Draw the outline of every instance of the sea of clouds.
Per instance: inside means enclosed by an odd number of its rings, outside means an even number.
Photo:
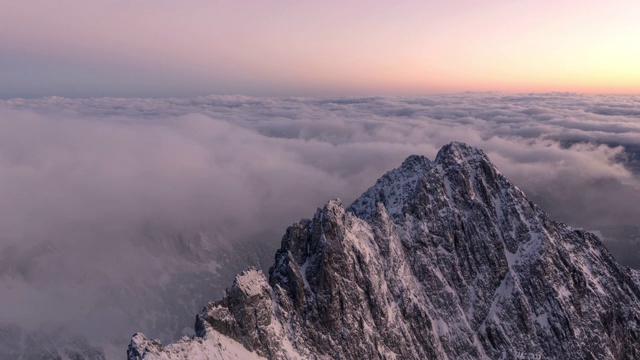
[[[188,99],[84,99],[50,98],[0,100],[0,324],[18,324],[22,329],[81,334],[94,344],[109,344],[123,350],[132,331],[143,330],[167,340],[177,335],[152,333],[167,324],[157,319],[170,317],[160,305],[173,291],[169,284],[180,283],[184,314],[194,314],[208,295],[217,294],[232,280],[221,257],[237,256],[232,271],[253,264],[265,268],[287,225],[309,215],[329,199],[338,197],[348,204],[386,172],[400,164],[410,154],[421,154],[433,159],[439,147],[451,141],[461,141],[482,148],[501,171],[555,218],[579,227],[600,231],[622,263],[640,268],[637,225],[640,221],[640,158],[640,96],[613,95],[468,93],[419,97],[379,97],[326,99],[213,96]],[[193,316],[167,319],[178,330],[192,326]],[[203,284],[190,286],[187,274],[214,274]]]

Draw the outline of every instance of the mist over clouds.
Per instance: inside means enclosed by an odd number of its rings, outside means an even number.
[[[0,255],[0,323],[16,323],[29,330],[63,328],[73,334],[84,334],[93,342],[111,343],[123,350],[129,335],[138,329],[153,337],[177,335],[154,333],[165,324],[153,322],[154,313],[143,313],[169,294],[155,288],[171,289],[185,282],[184,274],[211,274],[200,283],[174,295],[196,299],[182,310],[193,315],[214,288],[218,292],[231,281],[222,257],[235,253],[241,260],[232,270],[253,264],[268,267],[287,225],[311,214],[329,199],[339,197],[349,204],[385,172],[399,165],[410,154],[421,154],[433,159],[439,147],[451,141],[463,141],[483,149],[502,172],[553,216],[576,226],[603,232],[625,256],[625,263],[639,268],[638,243],[631,243],[640,222],[638,163],[640,152],[640,96],[586,95],[558,93],[511,96],[494,92],[422,97],[381,97],[324,99],[221,96],[186,99],[70,99],[53,97],[29,100],[17,99],[0,101]],[[178,330],[191,325],[192,317],[167,320]]]

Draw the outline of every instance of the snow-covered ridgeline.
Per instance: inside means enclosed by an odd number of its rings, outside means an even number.
[[[400,167],[387,173],[345,211],[339,199],[330,201],[309,220],[304,220],[288,228],[268,277],[253,269],[240,274],[223,299],[207,304],[196,320],[197,337],[164,347],[136,334],[129,352],[130,359],[161,359],[202,348],[204,342],[211,342],[203,356],[217,360],[216,340],[225,335],[243,345],[242,349],[270,359],[317,358],[321,359],[518,358],[640,358],[640,286],[637,273],[618,265],[595,235],[553,221],[497,170],[482,151],[458,142],[443,146],[434,161],[412,155]]]

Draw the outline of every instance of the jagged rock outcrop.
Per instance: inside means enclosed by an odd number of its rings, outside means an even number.
[[[400,167],[387,173],[346,210],[338,199],[330,201],[309,220],[304,220],[288,228],[267,279],[261,272],[251,269],[239,275],[223,300],[209,303],[197,317],[195,338],[183,341],[183,346],[217,336],[232,338],[254,354],[271,359],[443,359],[510,358],[603,359],[640,359],[640,286],[637,272],[618,265],[595,235],[553,221],[500,173],[481,150],[457,142],[443,146],[434,162],[420,156],[410,156]],[[159,343],[143,349],[135,336],[129,351],[129,359],[171,358]]]

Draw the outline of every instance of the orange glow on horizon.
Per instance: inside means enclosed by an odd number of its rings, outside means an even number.
[[[83,81],[101,88],[104,81],[114,87],[131,87],[131,73],[151,83],[150,87],[185,88],[197,93],[293,94],[395,94],[478,91],[534,92],[549,91],[640,93],[640,3],[636,0],[614,0],[606,2],[592,0],[518,1],[491,0],[482,2],[467,0],[432,2],[413,0],[399,2],[382,0],[343,2],[335,0],[307,3],[290,0],[275,2],[213,2],[194,0],[177,3],[162,1],[150,12],[147,3],[69,0],[70,6],[60,7],[53,3],[24,0],[10,2],[10,11],[0,12],[0,40],[8,54],[16,57],[12,62],[29,64],[25,71],[31,74],[43,74],[63,83],[80,68]],[[52,63],[64,68],[66,72],[51,72]]]

